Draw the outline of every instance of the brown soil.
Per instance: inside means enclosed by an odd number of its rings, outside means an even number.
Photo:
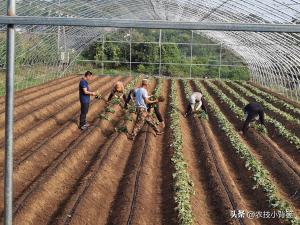
[[[294,208],[300,208],[300,202],[297,200],[300,196],[300,194],[294,194],[299,191],[300,183],[300,173],[299,166],[295,163],[291,161],[286,161],[285,158],[289,158],[288,156],[280,157],[285,154],[283,150],[278,150],[275,145],[271,145],[271,142],[264,138],[253,130],[251,130],[245,135],[241,137],[251,151],[270,173],[270,174],[277,185],[279,190],[285,197],[288,201],[292,202],[296,207]],[[203,83],[207,90],[212,96],[219,107],[223,112],[227,118],[235,127],[237,131],[241,129],[242,123],[234,115],[230,108],[224,103],[219,100],[215,94],[214,96],[211,89],[204,83]]]
[[[54,86],[55,86],[58,84],[56,83],[67,82],[70,80],[74,79],[79,76],[66,76],[68,77],[59,78],[61,79],[56,79],[41,85],[35,86],[22,90],[16,92],[15,95],[16,100],[19,101],[18,98],[23,96],[24,95],[29,95],[33,93],[35,93],[44,89],[44,88],[48,88]],[[5,102],[5,97],[3,96],[1,97],[0,98],[0,104]]]
[[[17,158],[25,153],[30,150],[40,142],[42,142],[50,136],[54,132],[62,126],[64,126],[66,122],[73,122],[77,123],[77,119],[79,114],[80,108],[80,103],[76,100],[75,104],[71,102],[70,104],[60,111],[58,111],[55,115],[51,115],[48,119],[39,121],[37,123],[33,123],[31,127],[22,134],[15,137],[15,157]],[[102,105],[104,101],[92,100],[88,116],[89,119],[91,114],[95,115],[98,110],[99,104]],[[102,93],[104,94],[109,92],[111,88],[111,83],[107,83],[101,87]],[[0,166],[4,166],[3,165],[4,152],[2,150],[0,153]],[[114,78],[111,82],[118,80],[118,78]],[[129,81],[127,78],[127,82]],[[15,126],[15,130],[17,129]]]
[[[50,97],[52,93],[57,91],[63,88],[70,86],[72,87],[73,84],[79,80],[79,77],[72,77],[72,79],[71,79],[60,81],[62,83],[57,83],[52,85],[46,86],[45,87],[35,91],[31,93],[22,93],[16,92],[15,95],[15,100],[14,105],[17,110],[20,106],[24,106],[38,99],[42,99],[47,96],[50,95]],[[3,104],[4,105],[0,105],[0,113],[3,113],[5,109],[5,105]],[[16,115],[18,114],[15,110],[14,114]]]
[[[55,205],[59,204],[63,199],[63,196],[67,196],[74,183],[78,184],[84,174],[89,173],[90,166],[97,158],[94,156],[101,152],[101,146],[106,139],[103,133],[108,133],[107,130],[111,130],[112,134],[115,126],[112,122],[96,120],[91,130],[80,134],[73,143],[64,150],[57,158],[52,161],[50,156],[45,157],[41,151],[32,160],[35,158],[40,160],[44,158],[44,161],[35,163],[36,166],[40,168],[43,173],[36,177],[38,175],[38,171],[34,170],[30,173],[29,169],[33,167],[26,168],[27,164],[24,165],[27,172],[26,177],[20,176],[19,180],[26,179],[18,182],[23,185],[18,187],[23,190],[16,190],[15,193],[21,193],[21,196],[17,197],[15,212],[17,215],[15,219],[17,224],[45,224],[45,222],[49,220],[55,209],[61,207],[48,208],[48,211],[43,211],[44,214],[38,213],[39,210],[46,209],[42,207],[39,209],[34,206],[43,206],[49,202]],[[122,114],[118,105],[114,107],[119,113],[114,113],[113,118],[119,118]],[[28,180],[30,184],[29,189],[25,186]],[[25,211],[25,220],[23,217],[23,211]],[[29,207],[22,207],[28,203]],[[64,186],[55,185],[62,183]],[[31,219],[26,216],[31,214]],[[35,191],[36,189],[45,191]],[[82,165],[81,160],[85,162]],[[51,163],[47,168],[47,164]],[[52,188],[48,189],[50,185]],[[18,219],[20,215],[20,222]],[[40,166],[37,165],[41,162]],[[24,170],[18,170],[21,172]]]
[[[193,211],[195,216],[195,224],[239,224],[239,222],[230,218],[230,210],[234,210],[234,207],[230,201],[230,197],[226,193],[226,189],[217,170],[207,138],[205,136],[202,125],[194,118],[187,119],[181,116],[180,121],[180,125],[183,132],[183,151],[185,159],[188,165],[188,170],[191,176],[195,186],[195,191],[196,193],[192,200]],[[183,88],[181,85],[178,93],[180,106],[179,109],[181,114],[183,113],[187,104]]]
[[[297,150],[295,146],[290,143],[284,138],[277,134],[273,125],[267,122],[266,126],[268,130],[268,137],[269,137],[267,141],[274,146],[278,150],[277,152],[287,161],[293,161],[293,164],[297,164],[298,169],[300,165],[300,155]],[[244,107],[243,105],[239,104],[239,101],[223,88],[219,84],[218,82],[214,82],[220,89],[225,94],[238,106],[240,107]],[[242,126],[241,122],[239,126]]]
[[[234,182],[236,187],[238,190],[241,197],[245,204],[246,210],[256,211],[271,211],[267,203],[265,195],[261,189],[253,190],[254,183],[250,177],[252,177],[251,173],[247,170],[245,166],[243,161],[239,156],[234,150],[228,139],[220,129],[217,122],[217,118],[214,117],[210,111],[208,110],[209,120],[205,122],[206,126],[210,125],[212,129],[212,134],[217,140],[222,150],[220,153],[223,156],[219,158],[220,162],[224,161],[227,166],[229,171],[229,175]],[[261,219],[255,222],[257,223],[264,224],[281,224],[281,222],[276,219]],[[198,91],[194,84],[192,82],[192,86],[194,90]],[[244,208],[241,209],[244,210]]]
[[[73,110],[67,115],[72,115],[79,110],[80,106],[78,99],[78,89],[74,89],[70,94],[66,95],[62,98],[58,99],[54,102],[50,101],[46,106],[35,110],[30,111],[26,113],[25,116],[20,118],[15,121],[14,128],[14,133],[15,137],[20,136],[25,130],[29,130],[32,127],[38,124],[38,122],[42,122],[50,118],[56,117],[59,113],[61,114],[68,109]],[[101,88],[109,91],[109,85],[107,85],[107,81],[98,80],[91,85],[91,89],[96,89]],[[0,127],[0,141],[3,141],[4,137],[4,127]],[[117,78],[110,81],[114,82]]]
[[[271,104],[277,108],[278,108],[283,111],[290,114],[296,118],[300,118],[300,113],[294,112],[291,110],[283,106],[283,105],[279,103],[273,102],[265,98],[264,97],[263,95],[254,93],[258,96],[264,98],[264,100]],[[248,90],[251,91],[250,88],[243,84],[239,83],[242,86]]]
[[[165,129],[165,134],[157,137],[150,134],[147,135],[147,142],[145,148],[144,159],[140,168],[140,173],[137,177],[137,182],[135,187],[136,195],[131,207],[132,208],[130,216],[129,224],[168,224],[170,225],[177,224],[177,215],[175,211],[175,203],[171,194],[173,192],[171,168],[171,157],[169,147],[163,143],[168,143],[168,139],[169,129]],[[168,124],[169,119],[167,116],[167,107],[170,102],[165,102],[164,104],[160,104],[160,111]],[[165,81],[161,90],[165,90],[169,90],[170,82]],[[166,91],[163,94],[166,100],[169,93]]]
[[[154,138],[152,129],[146,125],[134,141],[129,141],[124,133],[115,132],[115,127],[126,125],[131,132],[133,122],[123,120],[123,112],[119,106],[114,106],[117,112],[111,115],[112,121],[100,120],[96,116],[107,107],[103,101],[92,100],[87,120],[93,125],[86,131],[80,131],[77,126],[79,108],[77,88],[78,75],[54,81],[19,92],[16,99],[19,104],[16,115],[14,162],[14,224],[82,225],[115,224],[134,224],[138,225],[161,224],[175,225],[179,223],[174,201],[173,184],[173,166],[170,160],[172,153],[170,142],[171,131],[168,110],[170,102],[170,81],[164,81],[162,92],[167,101],[161,104],[161,110],[166,122],[165,134]],[[210,117],[208,121],[191,117],[187,119],[181,116],[180,123],[184,141],[183,146],[184,157],[195,186],[195,193],[191,202],[196,224],[206,225],[219,224],[267,224],[285,224],[280,221],[272,219],[239,220],[230,218],[230,210],[270,211],[265,195],[261,189],[251,190],[254,183],[250,178],[250,172],[245,168],[244,163],[234,151],[227,138],[219,128],[215,118],[209,113]],[[258,135],[250,129],[248,135],[240,138],[270,172],[272,181],[278,188],[282,197],[294,206],[295,211],[299,214],[299,206],[294,191],[300,186],[296,176],[299,171],[299,156],[291,154],[290,144],[285,145],[280,139]],[[111,89],[113,83],[120,78],[105,78],[95,80],[91,86],[98,88],[105,97]],[[187,104],[182,84],[177,82],[179,105],[179,111],[183,112]],[[237,129],[240,125],[232,116],[229,109],[217,101],[221,109]],[[3,148],[0,152],[0,166],[3,170]],[[34,102],[31,109],[25,106],[27,101]],[[61,100],[64,104],[55,104],[63,95],[66,99]],[[3,200],[1,200],[0,209],[3,218]],[[27,119],[31,122],[23,127],[20,121],[26,123]],[[122,78],[126,84],[131,78]],[[149,89],[154,90],[155,81]],[[64,96],[61,91],[62,87],[66,91]],[[0,181],[0,188],[3,189],[3,181]],[[47,96],[46,92],[52,92],[51,96]],[[0,192],[0,198],[3,199],[3,192]],[[3,104],[0,97],[0,109]],[[34,95],[40,92],[40,96]],[[21,103],[21,97],[25,103]],[[216,96],[212,95],[216,101]]]
[[[286,128],[294,133],[300,138],[300,133],[299,124],[297,124],[293,121],[289,121],[277,113],[267,109],[265,109],[265,111],[269,116],[274,118],[283,124]],[[239,92],[236,87],[229,83],[225,83],[233,89],[241,94],[241,96],[242,96],[250,102],[253,101],[255,101],[255,99],[251,97],[248,97],[242,93]]]
[[[78,96],[78,87],[79,77],[78,79],[70,80],[73,82],[66,84],[62,85],[61,84],[59,89],[54,91],[48,90],[48,89],[44,91],[45,95],[40,95],[36,98],[22,101],[22,104],[16,105],[15,104],[14,116],[14,120],[17,121],[23,118],[30,113],[39,114],[37,113],[40,111],[45,108],[49,107],[49,105],[54,103],[59,104],[60,101],[64,99],[69,98],[73,95],[71,94],[77,93],[77,98]],[[107,77],[106,78],[94,80],[94,81],[89,83],[92,85],[95,83],[98,85],[100,84],[102,85],[111,80],[111,78]],[[0,127],[4,127],[4,120],[5,114],[4,112],[0,114]],[[49,110],[49,114],[51,114],[51,110]],[[39,118],[38,114],[35,116]]]
[[[252,85],[276,97],[279,99],[283,100],[283,101],[287,102],[295,107],[300,108],[300,104],[299,103],[292,100],[284,96],[270,90],[271,89],[265,88],[263,87],[258,84],[257,84],[253,82],[248,82]]]

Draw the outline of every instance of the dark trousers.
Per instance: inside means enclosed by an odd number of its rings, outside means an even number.
[[[81,110],[80,119],[80,123],[79,125],[80,127],[86,124],[86,116],[88,112],[89,108],[89,103],[82,103],[81,101]]]
[[[246,133],[249,127],[250,122],[254,121],[256,116],[260,116],[259,117],[260,124],[264,125],[264,111],[262,110],[261,110],[254,112],[250,112],[247,117],[245,121],[242,129],[243,133]]]
[[[191,115],[192,111],[192,108],[190,104],[188,104],[186,111],[186,116],[187,116]]]
[[[163,122],[164,121],[161,114],[159,110],[159,104],[158,104],[154,107],[153,108],[154,112],[159,122]],[[148,104],[148,111],[149,113],[151,109]]]

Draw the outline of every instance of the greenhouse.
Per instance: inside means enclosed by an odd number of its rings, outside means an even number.
[[[17,224],[128,224],[159,224],[163,225],[222,224],[300,224],[300,189],[300,0],[84,0],[6,0],[0,2],[0,112],[1,145],[0,158],[1,188],[0,220],[6,225]],[[147,89],[149,96],[142,95],[146,111],[142,113],[138,100],[138,91],[141,87]],[[253,115],[247,111],[249,106],[261,107]],[[88,95],[88,103],[83,103],[82,95]],[[200,99],[192,100],[197,95]]]

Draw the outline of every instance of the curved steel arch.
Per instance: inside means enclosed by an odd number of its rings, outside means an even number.
[[[17,2],[17,15],[30,16],[49,16],[56,17],[60,16],[71,17],[132,19],[154,20],[216,22],[258,23],[291,24],[296,22],[300,24],[300,0],[294,0],[201,0],[113,0],[42,0],[44,1],[36,0],[31,1],[25,0],[21,0]],[[249,69],[252,80],[268,87],[278,87],[287,94],[289,89],[294,89],[294,83],[300,85],[300,69],[299,65],[300,59],[300,35],[288,33],[269,33],[235,32],[197,31],[198,34],[204,35],[217,42],[222,42],[224,46],[243,58]],[[66,48],[71,49],[75,52],[74,57],[85,47],[90,44],[102,34],[112,31],[101,28],[68,27],[63,33],[58,27],[27,26],[21,28],[35,32],[48,33],[50,34],[43,37],[43,41],[34,47],[42,46],[46,43],[56,45],[53,36],[58,35],[58,47],[51,50],[51,54],[58,54],[60,47],[66,45]],[[5,55],[0,55],[0,64],[5,63]],[[21,48],[22,43],[17,41],[17,48]],[[5,9],[1,7],[1,13],[5,15]],[[6,27],[0,27],[0,31],[4,31]],[[298,97],[299,93],[296,91],[294,97]],[[38,61],[37,56],[32,59]],[[0,44],[5,42],[1,39]]]

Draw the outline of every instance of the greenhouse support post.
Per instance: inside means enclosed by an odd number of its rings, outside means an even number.
[[[5,118],[5,169],[4,192],[4,225],[12,225],[12,221],[13,217],[12,213],[13,193],[13,180],[12,182],[13,174],[13,118],[14,96],[14,80],[15,46],[15,24],[7,24],[7,42],[6,65],[6,85]],[[8,0],[7,7],[7,16],[15,16],[15,0]]]
[[[129,42],[130,46],[130,77],[132,74],[132,29],[129,29],[129,30],[130,44]]]
[[[190,72],[189,70],[190,80],[192,77],[192,71],[193,57],[193,30],[191,31],[191,35],[190,50]]]
[[[221,63],[222,59],[222,43],[220,43],[220,47],[219,58],[219,66],[218,70],[219,80],[221,77],[221,65],[222,61]]]
[[[161,65],[162,61],[161,63],[162,59],[162,45],[161,47],[162,43],[161,39],[162,37],[162,31],[160,28],[159,33],[159,48],[160,52],[159,67],[159,76],[161,76]]]
[[[105,42],[105,37],[103,33],[102,40],[102,52],[101,63],[102,71],[102,75],[104,75],[104,61],[103,58],[104,60],[104,56],[105,46],[104,48]]]

